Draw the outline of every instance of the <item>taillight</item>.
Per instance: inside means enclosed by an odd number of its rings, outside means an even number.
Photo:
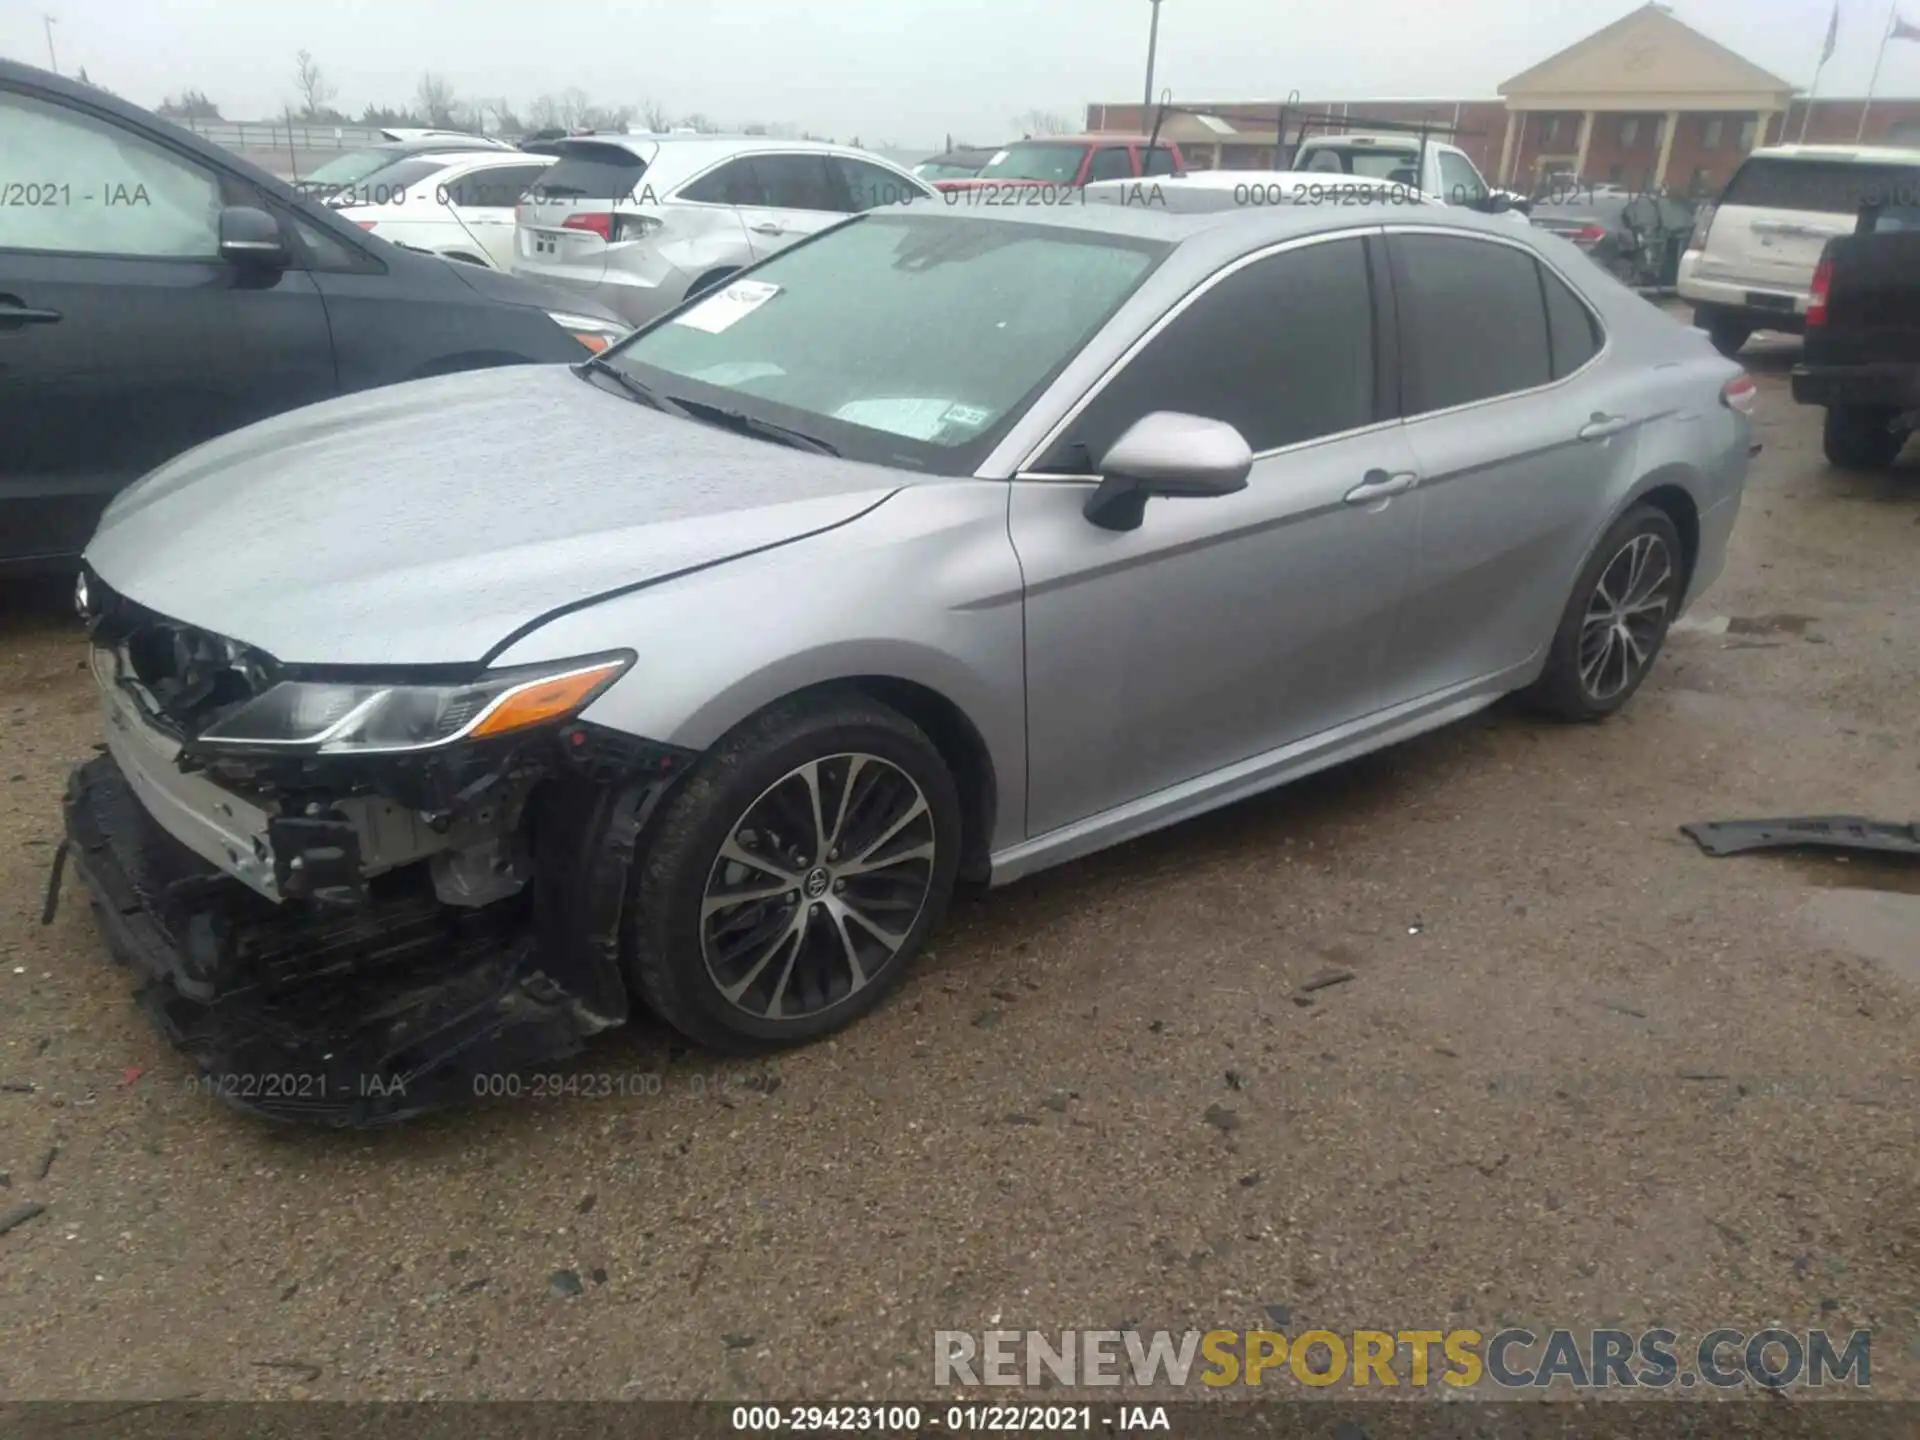
[[[366,220],[360,220],[355,222],[358,226],[364,230],[371,231],[375,230],[378,222]]]
[[[1743,372],[1726,382],[1721,391],[1721,403],[1728,408],[1744,416],[1752,416],[1757,400],[1757,385],[1749,374]]]
[[[1716,207],[1712,206],[1703,206],[1698,213],[1686,247],[1688,251],[1700,251],[1705,250]]]
[[[657,217],[651,216],[622,214],[614,217],[611,239],[616,243],[643,239],[664,229],[664,221]]]
[[[586,231],[596,234],[605,241],[611,241],[614,217],[611,213],[601,212],[579,213],[569,215],[562,223],[562,228],[567,228]]]
[[[1808,305],[1805,316],[1805,324],[1809,327],[1824,326],[1828,319],[1828,308],[1833,271],[1832,262],[1823,258],[1817,265],[1813,276]]]
[[[1571,234],[1570,238],[1578,245],[1591,245],[1596,244],[1605,238],[1608,232],[1604,227],[1596,224],[1591,224],[1582,227]]]

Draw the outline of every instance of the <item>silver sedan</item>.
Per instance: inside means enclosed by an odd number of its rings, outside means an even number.
[[[474,1093],[475,1079],[565,1052],[644,1005],[699,1042],[745,1052],[818,1038],[869,1010],[899,982],[961,881],[998,885],[1452,722],[1514,691],[1547,715],[1594,721],[1625,705],[1655,662],[1670,623],[1719,572],[1750,458],[1753,382],[1707,342],[1618,285],[1562,240],[1450,208],[1298,204],[1175,212],[1147,201],[995,211],[893,206],[848,219],[770,258],[577,367],[515,367],[404,384],[287,414],[181,455],[114,503],[87,553],[86,592],[109,751],[76,773],[66,811],[75,854],[115,948],[162,980],[172,1027],[221,1074],[313,1074],[311,1093],[251,1097],[260,1108],[362,1123]]]

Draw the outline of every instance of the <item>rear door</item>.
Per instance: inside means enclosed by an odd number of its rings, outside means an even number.
[[[603,140],[575,139],[555,143],[558,160],[544,172],[517,211],[512,266],[515,273],[585,287],[598,285],[605,271],[616,209],[633,202],[657,146],[636,140],[632,146]]]
[[[1920,167],[1811,157],[1753,156],[1744,161],[1730,182],[1714,214],[1699,278],[1749,283],[1758,294],[1749,302],[1763,307],[1769,302],[1765,292],[1792,297],[1806,294],[1825,242],[1851,232],[1861,205],[1876,195],[1912,193],[1920,178]]]
[[[114,492],[174,455],[245,424],[337,393],[335,367],[325,305],[305,270],[241,270],[218,256],[218,217],[223,204],[263,204],[254,187],[118,117],[20,88],[0,90],[0,128],[14,163],[0,190],[0,423],[0,563],[77,553]]]
[[[476,242],[495,268],[506,270],[512,266],[517,208],[526,192],[544,176],[548,163],[524,160],[481,162],[465,168],[435,188],[434,200],[445,206],[465,233]]]
[[[1598,360],[1604,338],[1599,322],[1573,289],[1526,247],[1484,236],[1408,230],[1389,234],[1406,438],[1419,463],[1420,548],[1387,667],[1386,687],[1395,701],[1411,701],[1488,679],[1520,665],[1548,642],[1615,480],[1633,461],[1640,423],[1632,375],[1610,375]]]
[[[831,224],[849,211],[847,196],[827,154],[816,152],[760,153],[749,158],[761,192],[760,204],[744,208],[741,215],[756,260],[762,259]]]

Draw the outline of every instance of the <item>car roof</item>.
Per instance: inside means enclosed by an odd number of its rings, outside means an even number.
[[[1828,144],[1786,144],[1755,149],[1749,154],[1748,159],[1818,160],[1868,164],[1900,163],[1920,165],[1920,148],[1903,146],[1840,145]]]
[[[780,151],[804,153],[868,154],[859,147],[830,142],[784,139],[762,136],[701,134],[653,133],[638,134],[608,132],[563,137],[547,142],[559,146],[579,144],[614,145],[644,156],[670,148],[674,151],[703,151],[715,155],[739,151]]]

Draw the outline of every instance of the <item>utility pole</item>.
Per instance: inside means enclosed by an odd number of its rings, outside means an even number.
[[[57,60],[53,35],[53,26],[57,23],[56,18],[50,14],[43,14],[43,19],[49,53],[50,69],[53,73],[58,74]]]
[[[1154,75],[1157,46],[1158,23],[1161,0],[1150,0],[1152,12],[1146,70],[1143,105],[1146,110],[1153,107]]]

